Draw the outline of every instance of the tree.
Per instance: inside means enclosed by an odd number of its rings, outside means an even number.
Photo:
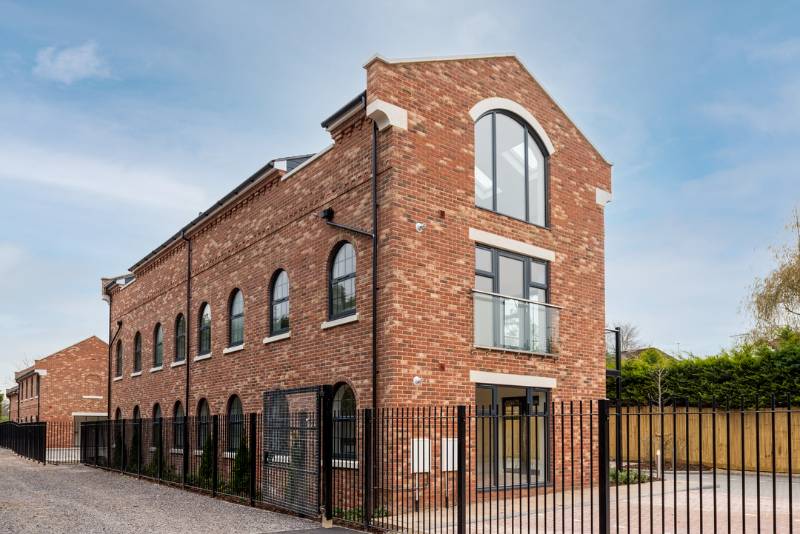
[[[777,262],[777,267],[763,279],[759,278],[755,281],[751,296],[750,307],[756,321],[755,335],[770,335],[781,327],[787,326],[794,329],[800,329],[800,208],[794,211],[792,222],[786,227],[792,231],[796,242],[791,246],[781,247],[775,250],[775,258]]]
[[[640,333],[638,327],[632,323],[625,322],[615,323],[612,328],[620,328],[620,351],[625,352],[641,348],[643,344],[640,338]]]

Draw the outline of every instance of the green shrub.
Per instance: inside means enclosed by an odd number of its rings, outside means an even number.
[[[609,479],[611,484],[620,485],[624,485],[640,483],[645,483],[650,481],[650,476],[645,472],[634,469],[619,469],[611,468],[609,472]]]

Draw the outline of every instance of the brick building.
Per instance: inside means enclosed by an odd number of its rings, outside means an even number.
[[[266,391],[321,385],[335,385],[335,408],[473,403],[505,412],[535,405],[544,411],[555,400],[604,397],[604,207],[610,198],[611,167],[514,55],[418,60],[392,60],[377,56],[366,62],[366,90],[322,123],[334,142],[313,155],[274,159],[120,276],[103,280],[103,295],[110,307],[112,358],[109,412],[123,418],[265,411]]]
[[[107,379],[108,345],[97,337],[93,336],[43,358],[35,360],[33,365],[15,373],[16,385],[6,391],[9,401],[9,419],[18,422],[33,422],[37,421],[58,422],[77,422],[107,417]]]

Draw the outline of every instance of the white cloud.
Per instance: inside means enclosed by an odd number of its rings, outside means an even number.
[[[98,55],[97,44],[91,40],[81,45],[59,49],[55,47],[49,47],[42,49],[37,53],[36,62],[33,73],[42,78],[57,81],[65,84],[69,84],[83,79],[94,78],[108,78],[111,74],[109,68],[103,59]]]
[[[4,161],[0,173],[0,180],[11,180],[66,189],[128,204],[164,209],[195,210],[197,206],[205,206],[206,196],[202,189],[182,182],[169,171],[144,164],[133,166],[104,159],[98,156],[87,156],[29,144],[0,139],[0,161]]]

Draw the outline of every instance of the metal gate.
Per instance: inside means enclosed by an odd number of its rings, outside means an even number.
[[[320,417],[322,397],[322,387],[313,387],[268,391],[264,393],[263,449],[261,487],[261,500],[274,506],[297,513],[308,515],[318,515],[320,508]]]

